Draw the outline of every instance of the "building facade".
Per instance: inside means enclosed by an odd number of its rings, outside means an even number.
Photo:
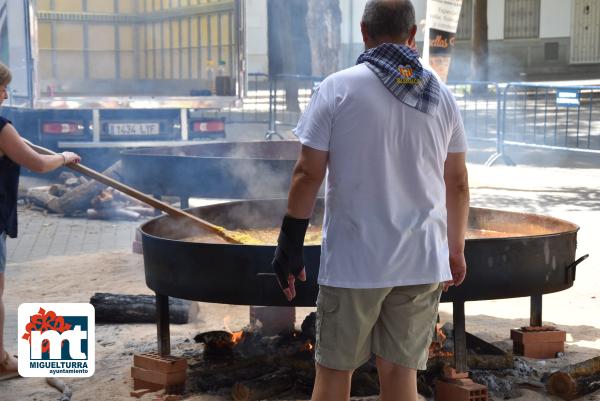
[[[551,80],[565,80],[599,78],[600,64],[600,0],[488,0],[488,25],[490,80],[506,81]],[[268,72],[267,19],[266,0],[247,0],[248,66],[251,72]],[[340,69],[353,64],[363,48],[359,24],[366,0],[339,0],[342,13],[341,36],[342,40]],[[450,80],[465,80],[471,76],[471,49],[473,0],[464,0],[457,35],[457,44],[450,72]],[[425,19],[427,0],[413,0],[418,21]],[[422,47],[423,33],[419,31],[417,39]]]

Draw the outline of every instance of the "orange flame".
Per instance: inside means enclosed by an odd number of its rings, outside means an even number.
[[[231,341],[234,345],[240,342],[243,338],[244,334],[243,330],[241,331],[231,333]]]
[[[449,357],[453,355],[453,353],[449,351],[444,351],[443,349],[444,343],[446,339],[446,336],[438,324],[436,327],[436,334],[433,339],[429,347],[429,358],[440,357]]]

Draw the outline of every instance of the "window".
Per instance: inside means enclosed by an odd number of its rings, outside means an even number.
[[[528,38],[539,38],[540,14],[540,0],[505,0],[505,11],[504,34],[505,39]]]

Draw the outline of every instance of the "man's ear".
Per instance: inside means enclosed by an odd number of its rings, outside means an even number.
[[[366,44],[369,40],[369,36],[366,25],[363,21],[362,23],[361,21],[360,26],[363,42]]]
[[[415,46],[416,44],[416,40],[417,26],[415,25],[413,25],[409,32],[409,36],[407,42],[409,45],[410,46],[414,44]]]

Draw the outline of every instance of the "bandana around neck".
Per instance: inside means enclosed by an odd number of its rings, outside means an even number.
[[[433,114],[439,104],[440,92],[440,85],[436,77],[429,71],[423,68],[418,59],[418,54],[407,46],[397,44],[385,43],[375,48],[369,49],[358,57],[357,64],[365,63],[376,75],[386,87],[398,100],[407,105],[427,114]]]

